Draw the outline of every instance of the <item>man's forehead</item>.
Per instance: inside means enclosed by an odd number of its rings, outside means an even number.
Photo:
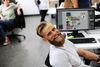
[[[53,28],[55,26],[53,25],[50,23],[51,24],[47,24],[42,31],[42,33],[46,33],[51,29],[49,28]]]

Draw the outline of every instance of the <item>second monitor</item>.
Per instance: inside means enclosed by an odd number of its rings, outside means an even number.
[[[84,36],[80,33],[77,32],[80,30],[87,30],[94,29],[95,16],[94,15],[94,9],[92,8],[83,8],[85,9],[81,8],[83,9],[79,8],[68,8],[64,9],[57,9],[56,12],[57,13],[56,20],[56,24],[57,28],[61,31],[72,31],[72,33],[68,34],[73,36],[76,37],[82,37]]]

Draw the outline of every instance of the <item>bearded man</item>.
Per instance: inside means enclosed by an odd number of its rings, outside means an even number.
[[[85,50],[84,49],[75,47],[75,45],[66,39],[64,37],[59,31],[58,29],[54,27],[54,25],[48,22],[41,22],[43,23],[39,24],[36,30],[38,36],[39,36],[46,40],[51,44],[50,49],[50,55],[49,53],[50,60],[50,64],[54,67],[92,67],[90,66],[85,65],[83,61],[81,60],[80,56],[85,58],[89,60],[96,61],[99,63],[100,59],[100,56],[96,54],[89,51]]]

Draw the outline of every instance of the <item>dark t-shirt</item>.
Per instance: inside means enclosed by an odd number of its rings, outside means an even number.
[[[86,8],[90,7],[90,0],[78,0],[79,9],[80,8]]]
[[[59,4],[60,6],[61,2],[64,2],[64,0],[59,0]]]
[[[96,8],[100,10],[100,2],[98,2],[96,6],[98,7]]]

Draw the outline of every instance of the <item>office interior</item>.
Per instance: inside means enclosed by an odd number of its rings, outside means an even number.
[[[39,23],[41,23],[40,20],[41,16],[40,18],[38,7],[35,4],[34,0],[12,0],[12,2],[16,2],[15,1],[22,7],[24,14],[25,19],[26,27],[22,30],[15,31],[16,33],[25,35],[26,37],[26,39],[20,38],[22,42],[20,42],[20,43],[15,40],[10,44],[6,46],[4,46],[0,45],[0,67],[48,67],[45,65],[45,61],[49,51],[49,46],[51,45],[47,45],[46,42],[42,41],[44,40],[42,39],[38,36],[37,36],[36,32],[36,28]],[[98,22],[95,23],[97,27],[94,30],[82,31],[84,35],[88,38],[92,37],[95,38],[97,42],[96,43],[92,43],[84,44],[86,43],[80,44],[76,44],[77,47],[86,49],[96,53],[100,53],[100,23]],[[49,10],[47,15],[46,16],[46,20],[54,24],[55,26],[56,24],[56,15],[55,17],[56,13],[55,9],[59,7],[63,7],[61,6],[59,6],[59,0],[49,0],[51,1]],[[96,4],[98,1],[96,0],[92,0],[92,7],[97,7]],[[95,11],[97,16],[96,21],[98,21],[100,17],[100,13],[99,11]],[[100,67],[100,64],[98,64],[92,61],[90,64],[91,65],[95,65],[96,67]],[[67,32],[63,32],[61,33],[65,33]],[[56,4],[56,7],[55,6]]]

